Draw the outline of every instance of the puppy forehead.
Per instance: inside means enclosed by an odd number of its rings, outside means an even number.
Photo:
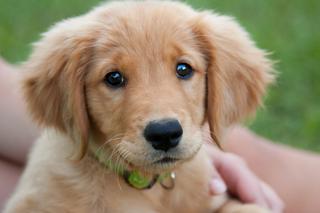
[[[105,23],[103,31],[97,41],[97,48],[100,53],[107,52],[112,53],[116,53],[132,57],[136,56],[142,59],[153,59],[168,60],[167,56],[174,55],[189,55],[195,52],[197,46],[194,37],[189,19],[191,18],[181,11],[177,15],[174,7],[166,7],[168,4],[140,4],[136,2],[119,11],[117,7],[109,13],[106,12],[98,18],[103,20]]]

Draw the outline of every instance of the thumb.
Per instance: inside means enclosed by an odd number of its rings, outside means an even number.
[[[213,161],[214,163],[212,164],[213,168],[213,174],[209,183],[209,191],[210,195],[214,196],[215,195],[219,195],[227,192],[227,186],[225,182],[220,175],[217,169],[215,164],[221,160],[222,155],[215,147],[210,144],[205,144],[207,152],[210,157]]]
[[[216,174],[216,175],[213,176],[209,183],[209,191],[210,195],[219,195],[225,193],[226,193],[227,189],[227,187],[225,183],[220,176]]]

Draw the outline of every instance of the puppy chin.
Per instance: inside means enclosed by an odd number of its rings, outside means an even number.
[[[198,150],[195,150],[192,154],[188,153],[188,156],[183,155],[183,157],[181,156],[176,155],[172,157],[166,156],[167,157],[158,158],[158,160],[153,160],[147,163],[145,159],[144,160],[144,164],[140,166],[139,164],[129,163],[131,165],[127,168],[129,168],[133,170],[138,170],[144,173],[149,174],[159,174],[176,170],[178,167],[189,161],[193,159],[193,158],[198,152]]]
[[[173,171],[183,163],[183,160],[175,160],[177,161],[169,162],[165,162],[153,163],[148,165],[144,165],[143,167],[136,166],[138,167],[133,166],[132,169],[137,170],[145,174],[152,174],[152,175],[164,173]]]

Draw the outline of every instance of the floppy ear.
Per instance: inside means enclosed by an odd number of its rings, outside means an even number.
[[[89,126],[85,100],[85,91],[84,78],[90,59],[92,40],[93,36],[77,33],[72,33],[71,29],[67,29],[68,24],[62,23],[46,33],[41,41],[35,44],[35,49],[29,60],[25,63],[26,76],[23,85],[27,105],[33,117],[40,125],[45,126],[53,127],[68,134],[78,144],[79,150],[75,152],[73,157],[80,160],[85,154],[88,142],[88,132]]]
[[[220,137],[224,129],[229,126],[254,112],[258,105],[261,103],[261,99],[265,92],[267,85],[273,81],[272,64],[266,57],[266,52],[256,47],[254,43],[246,32],[230,17],[216,15],[209,13],[203,13],[195,25],[195,31],[203,49],[208,61],[207,78],[207,114],[212,138],[218,143]]]

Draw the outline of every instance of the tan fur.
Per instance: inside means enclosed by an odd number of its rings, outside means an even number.
[[[230,202],[227,195],[213,197],[209,195],[208,186],[211,174],[210,161],[202,147],[201,127],[208,120],[212,137],[217,141],[222,139],[224,129],[255,111],[268,83],[272,82],[271,66],[263,51],[257,48],[246,33],[232,18],[208,12],[197,12],[182,3],[165,1],[137,1],[108,3],[97,8],[86,15],[63,21],[44,34],[43,39],[35,45],[35,50],[25,65],[26,73],[24,84],[25,97],[34,119],[45,128],[42,135],[34,146],[26,169],[15,193],[7,205],[5,212],[169,212],[261,212],[265,211],[256,206],[244,205],[234,201]],[[142,131],[149,121],[165,118],[177,118],[183,127],[183,137],[176,151],[166,153],[172,157],[179,158],[178,163],[156,165],[152,162],[166,156],[154,150],[143,137]],[[127,185],[121,177],[101,165],[91,154],[97,146],[110,160],[129,169],[137,169],[149,175],[173,170],[177,176],[175,188],[171,191],[165,190],[157,183],[152,189],[140,191]],[[112,70],[119,70],[126,76],[127,84],[124,88],[113,89],[107,86],[103,81],[105,75]],[[175,67],[178,62],[188,62],[196,71],[190,80],[181,80],[176,77]]]

